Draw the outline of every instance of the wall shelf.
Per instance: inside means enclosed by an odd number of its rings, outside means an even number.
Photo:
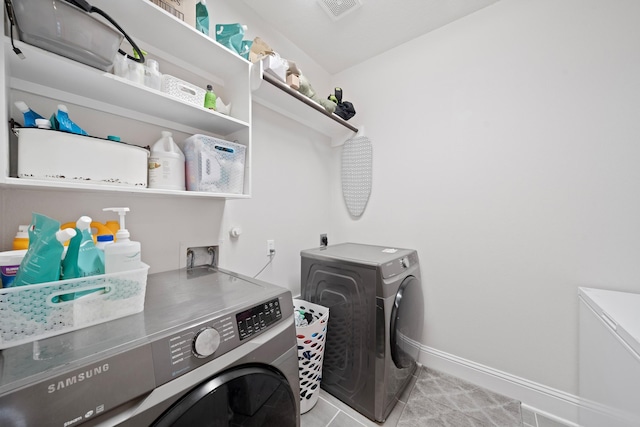
[[[11,76],[11,87],[25,91],[54,98],[58,91],[87,99],[86,103],[92,105],[98,102],[167,120],[179,122],[183,125],[222,135],[226,135],[249,127],[249,123],[229,116],[188,103],[158,91],[88,66],[84,66],[74,61],[21,42],[14,41],[24,54],[26,59],[21,59],[12,52],[9,39],[5,37],[5,50]],[[46,74],[41,70],[47,70]]]
[[[253,63],[252,78],[254,82],[253,100],[283,115],[299,122],[331,138],[333,145],[337,145],[354,136],[358,129],[337,115],[330,113],[319,104],[297,91],[291,88],[283,82],[263,71],[262,62]]]
[[[78,183],[67,181],[41,180],[9,177],[5,179],[4,183],[0,184],[1,188],[31,189],[36,190],[88,191],[96,191],[122,194],[127,193],[135,194],[136,196],[155,196],[159,195],[176,197],[237,199],[250,198],[250,195],[238,194],[228,194],[192,191],[187,191],[156,189],[102,184],[92,184]]]

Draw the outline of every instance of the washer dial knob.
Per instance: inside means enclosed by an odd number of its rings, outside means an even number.
[[[217,350],[220,344],[220,335],[217,330],[212,327],[206,327],[199,331],[196,335],[193,341],[193,352],[196,357],[203,358],[210,356]]]
[[[401,265],[405,268],[409,268],[410,266],[410,262],[408,257],[405,257],[401,259]]]

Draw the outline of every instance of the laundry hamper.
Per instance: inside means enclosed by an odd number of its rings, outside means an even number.
[[[296,328],[299,368],[300,394],[300,413],[304,414],[313,408],[317,402],[319,394],[322,375],[322,366],[329,313],[329,308],[298,299],[293,300],[295,310],[298,311],[311,314],[313,318],[311,322],[306,326],[297,326]]]

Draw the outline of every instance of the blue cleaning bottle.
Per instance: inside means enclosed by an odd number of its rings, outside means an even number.
[[[63,104],[59,104],[56,113],[52,115],[50,120],[52,125],[53,129],[77,134],[82,135],[88,135],[86,131],[81,128],[69,118],[68,108]]]
[[[41,115],[30,109],[25,102],[21,101],[17,101],[13,104],[23,113],[24,123],[24,127],[36,127],[36,119],[45,119]]]

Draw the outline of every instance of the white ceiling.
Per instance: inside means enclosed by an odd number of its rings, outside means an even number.
[[[322,0],[243,0],[246,4],[265,20],[268,24],[277,29],[331,74],[335,74],[352,66],[410,40],[461,18],[498,1],[497,0],[361,0],[363,6],[352,9],[337,20],[333,19],[318,2]],[[335,3],[344,0],[331,0]]]

